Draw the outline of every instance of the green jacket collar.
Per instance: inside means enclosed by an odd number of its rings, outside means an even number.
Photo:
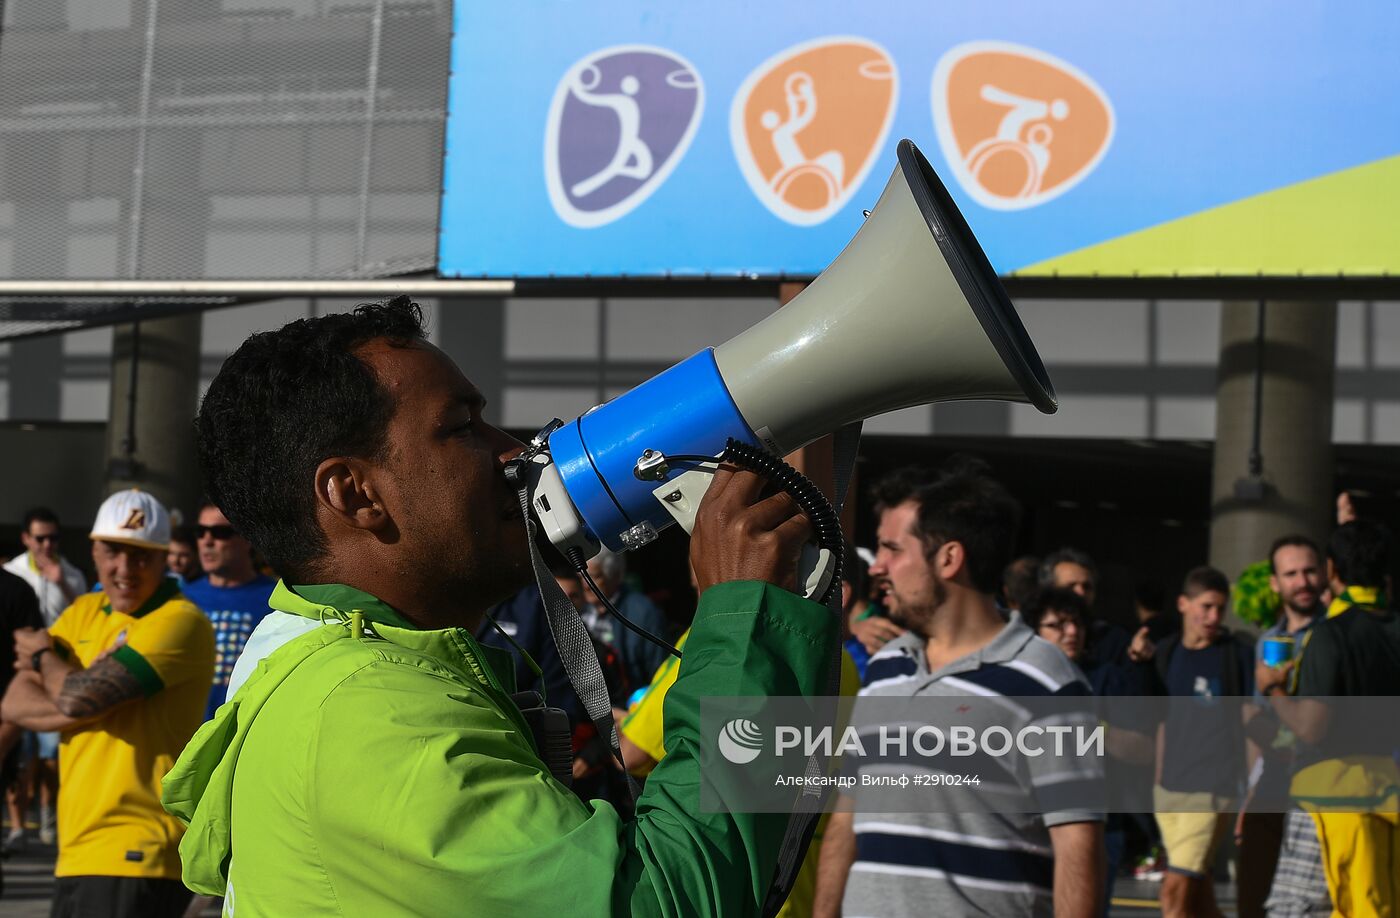
[[[465,660],[467,667],[480,679],[508,694],[516,690],[513,659],[507,651],[488,645],[479,644],[465,628],[452,628],[436,631],[424,631],[405,619],[390,606],[371,594],[342,584],[297,585],[293,588],[280,579],[269,600],[269,606],[275,610],[322,621],[329,620],[343,621],[357,613],[364,619],[381,626],[377,631],[400,645],[412,647],[440,659]],[[390,635],[384,632],[384,627],[398,629]]]
[[[314,619],[342,619],[352,612],[359,612],[369,621],[407,630],[418,630],[415,625],[404,618],[390,606],[371,594],[343,584],[322,584],[289,586],[280,579],[268,603],[273,609]]]

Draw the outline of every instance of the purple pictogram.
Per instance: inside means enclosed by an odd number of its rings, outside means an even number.
[[[591,227],[614,221],[636,207],[660,185],[683,156],[700,120],[703,104],[703,85],[696,69],[676,54],[656,47],[627,46],[606,49],[589,55],[570,68],[557,87],[546,130],[546,174],[551,200],[560,217],[574,226]]]

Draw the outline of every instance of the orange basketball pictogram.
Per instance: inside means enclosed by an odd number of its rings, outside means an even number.
[[[960,183],[975,200],[990,208],[1008,210],[1033,207],[1066,192],[1095,169],[1109,147],[1114,131],[1114,112],[1106,94],[1090,77],[1066,62],[1035,49],[1001,42],[973,42],[954,47],[941,58],[934,74],[932,88],[933,116],[941,147]]]
[[[776,216],[800,226],[821,223],[843,207],[868,174],[891,126],[898,93],[896,68],[888,52],[867,40],[849,37],[830,37],[807,42],[780,52],[749,74],[736,95],[731,110],[731,139],[740,168],[755,194]]]

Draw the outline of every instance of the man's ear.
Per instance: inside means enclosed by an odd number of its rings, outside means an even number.
[[[937,572],[940,578],[946,581],[956,580],[960,574],[967,572],[967,558],[965,546],[961,542],[955,541],[948,541],[943,543],[935,553],[935,563]]]
[[[321,512],[333,521],[349,528],[377,532],[392,525],[392,521],[383,503],[375,481],[372,467],[360,459],[339,457],[325,460],[317,467],[314,478],[317,502]]]

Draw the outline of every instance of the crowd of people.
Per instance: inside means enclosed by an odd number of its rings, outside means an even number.
[[[159,808],[160,780],[196,730],[224,700],[231,669],[253,629],[265,617],[275,581],[262,571],[255,551],[212,503],[202,506],[193,525],[174,525],[164,505],[150,494],[134,489],[113,494],[99,509],[91,530],[93,580],[59,552],[60,520],[52,510],[39,506],[24,513],[21,536],[25,551],[6,563],[3,583],[6,698],[0,712],[0,752],[4,755],[8,829],[3,843],[6,855],[25,849],[32,825],[41,844],[60,842],[55,900],[72,914],[102,914],[145,889],[163,890],[165,898],[185,898],[176,843],[183,827]],[[38,797],[37,815],[29,806]]]
[[[250,341],[211,388],[198,424],[209,499],[184,526],[149,492],[122,490],[101,504],[90,530],[92,575],[59,553],[60,520],[42,507],[22,519],[23,549],[0,572],[0,744],[11,852],[25,846],[32,823],[41,842],[59,842],[53,915],[179,915],[221,895],[249,913],[438,914],[469,888],[478,912],[503,915],[523,896],[537,910],[646,913],[667,898],[684,914],[749,913],[764,889],[785,823],[759,815],[696,813],[698,698],[714,695],[819,694],[827,638],[795,595],[792,551],[807,535],[803,516],[745,472],[720,474],[697,523],[691,586],[699,599],[691,628],[664,615],[619,554],[603,550],[581,572],[561,564],[554,580],[578,612],[601,665],[618,733],[621,763],[571,687],[537,586],[525,585],[507,488],[487,481],[519,444],[479,422],[480,398],[402,305],[302,322]],[[1150,776],[1152,813],[1100,812],[1071,802],[1046,803],[1034,812],[868,812],[857,796],[833,799],[784,907],[783,915],[1105,915],[1118,877],[1158,880],[1164,916],[1218,916],[1215,891],[1223,856],[1232,858],[1237,915],[1392,915],[1400,904],[1395,749],[1370,749],[1358,798],[1390,785],[1382,804],[1329,810],[1302,790],[1321,763],[1309,750],[1345,727],[1318,698],[1400,695],[1400,622],[1388,599],[1392,538],[1377,520],[1347,519],[1321,547],[1303,534],[1281,536],[1268,553],[1279,616],[1257,640],[1224,627],[1232,590],[1227,574],[1204,565],[1184,572],[1170,610],[1148,589],[1125,626],[1099,606],[1099,571],[1090,555],[1070,547],[1016,558],[1020,506],[982,462],[962,456],[937,469],[907,468],[875,484],[873,550],[848,549],[842,571],[841,694],[865,699],[1009,697],[1250,698],[1245,717],[1205,705],[1190,719],[1123,724],[1115,754]],[[282,489],[275,460],[255,459],[257,410],[325,412],[323,401],[357,399],[332,420],[302,420],[301,467],[314,471],[315,494]],[[531,691],[569,717],[571,773],[547,780],[517,701]],[[1096,777],[1086,762],[1083,775],[1024,770],[1027,798],[1051,800],[1055,784]],[[351,425],[375,417],[394,451],[316,424]],[[1237,749],[1239,769],[1221,769],[1205,750]],[[489,600],[470,616],[454,611],[473,590]],[[272,371],[294,357],[303,381]],[[698,648],[688,667],[666,648]],[[459,507],[480,511],[464,532]],[[391,381],[398,401],[375,401]]]
[[[1400,905],[1397,758],[1392,732],[1371,741],[1335,699],[1400,695],[1400,622],[1387,599],[1393,560],[1392,536],[1380,523],[1344,513],[1324,549],[1302,534],[1280,536],[1269,549],[1270,582],[1278,601],[1277,620],[1256,639],[1224,627],[1232,590],[1226,574],[1204,565],[1185,572],[1172,610],[1160,609],[1152,589],[1139,590],[1132,634],[1095,608],[1099,574],[1091,557],[1073,548],[1008,561],[1015,518],[1014,502],[989,478],[944,471],[905,470],[876,489],[879,548],[869,569],[881,596],[850,606],[848,649],[863,662],[863,696],[1091,694],[1134,698],[1253,699],[1252,706],[1193,704],[1180,716],[1117,726],[1123,766],[1143,766],[1152,785],[1151,814],[1047,811],[1023,821],[1006,814],[861,813],[858,801],[837,815],[826,836],[816,914],[922,914],[927,908],[959,914],[1104,914],[1119,876],[1159,881],[1162,913],[1175,916],[1217,916],[1216,878],[1234,876],[1236,915],[1389,915]],[[1352,731],[1347,778],[1319,770],[1325,740]],[[1291,650],[1284,661],[1267,659],[1266,646],[1282,639]],[[1095,839],[1063,829],[1103,821]],[[1087,886],[1094,876],[1104,883],[1096,897]],[[965,582],[958,583],[959,566],[971,566]]]

